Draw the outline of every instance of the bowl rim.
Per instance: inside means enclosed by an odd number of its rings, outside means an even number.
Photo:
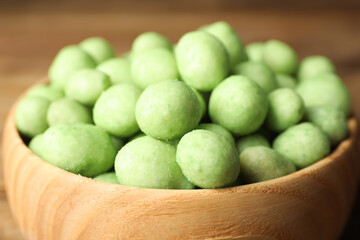
[[[16,127],[15,118],[15,112],[19,103],[26,95],[30,88],[38,85],[47,84],[49,81],[47,76],[29,87],[21,94],[20,94],[12,105],[6,119],[4,126],[3,137],[3,141],[2,146],[6,140],[7,135],[5,129],[9,128],[11,135],[15,136],[16,143],[24,150],[38,161],[48,165],[51,168],[56,169],[67,176],[72,177],[81,178],[81,180],[94,184],[109,186],[124,190],[127,189],[131,189],[139,191],[147,191],[162,193],[166,192],[169,193],[185,193],[187,192],[203,194],[214,192],[247,192],[248,189],[259,188],[267,188],[275,184],[286,183],[302,176],[307,175],[329,165],[345,152],[349,151],[354,144],[358,134],[358,122],[354,115],[347,119],[348,131],[348,137],[340,142],[337,147],[332,150],[330,154],[309,166],[302,169],[298,170],[293,173],[277,178],[260,182],[229,187],[225,187],[212,189],[164,189],[150,188],[136,187],[110,183],[98,181],[81,175],[72,173],[57,167],[47,162],[32,152],[24,142],[19,133]],[[5,151],[3,147],[3,160],[5,157]],[[4,166],[3,167],[3,171],[5,171]]]

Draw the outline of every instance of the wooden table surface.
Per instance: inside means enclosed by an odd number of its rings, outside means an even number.
[[[347,85],[352,96],[354,114],[360,117],[360,9],[348,7],[340,9],[335,7],[310,9],[306,8],[279,9],[269,8],[256,9],[243,7],[233,8],[221,5],[218,1],[210,1],[205,9],[194,3],[194,7],[177,8],[177,4],[155,7],[145,2],[142,7],[136,6],[127,1],[127,9],[118,4],[102,6],[93,5],[89,8],[83,8],[79,4],[75,6],[66,1],[68,5],[62,6],[25,5],[18,8],[13,5],[0,5],[0,129],[1,133],[7,112],[18,95],[35,82],[46,75],[48,67],[53,57],[62,46],[79,42],[85,38],[96,35],[103,36],[113,43],[118,53],[129,50],[132,41],[139,33],[150,30],[157,31],[169,37],[175,43],[183,33],[195,29],[204,24],[220,20],[225,20],[232,24],[241,36],[245,43],[270,39],[279,39],[289,43],[296,49],[301,57],[317,54],[322,54],[328,56],[335,62],[339,74]],[[23,239],[11,216],[6,200],[4,185],[0,170],[0,240],[14,240]],[[353,234],[360,236],[360,200],[358,200],[350,220],[341,239],[356,239]]]

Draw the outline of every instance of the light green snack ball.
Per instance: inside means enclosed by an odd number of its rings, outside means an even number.
[[[277,84],[279,88],[286,88],[295,89],[297,85],[297,82],[295,78],[290,75],[282,74],[276,74],[276,78]]]
[[[234,182],[235,182],[239,174],[240,168],[239,156],[234,146],[226,139],[220,135],[208,130],[201,130],[195,130],[182,137],[177,147],[176,158],[179,165],[186,178],[192,183],[202,188],[217,188],[229,185]]]
[[[253,81],[243,76],[235,75],[236,76],[231,76],[226,79],[214,89],[210,97],[209,104],[209,113],[213,122],[222,126],[235,135],[246,135],[255,131],[261,126],[265,119],[268,109],[268,100],[265,92]]]
[[[52,85],[60,89],[64,89],[68,79],[73,73],[81,69],[88,68],[96,68],[96,63],[94,59],[80,47],[75,45],[71,45],[63,48],[59,52],[54,59],[49,69],[48,74]]]
[[[16,110],[15,117],[16,126],[19,132],[24,135],[29,137],[33,137],[39,134],[44,132],[49,126],[47,120],[47,115],[48,109],[50,105],[50,101],[44,98],[35,96],[29,96],[22,99],[19,103]]]
[[[92,119],[90,111],[84,106],[74,100],[66,98],[63,98],[52,103],[49,108],[47,114],[47,120],[50,126],[53,126],[58,124],[73,123],[92,123]]]
[[[138,138],[146,136],[146,134],[142,132],[140,132],[135,135],[129,138],[128,142],[132,141]]]
[[[274,140],[273,145],[274,149],[296,165],[297,168],[304,168],[318,161],[323,158],[330,153],[330,143],[325,133],[319,128],[313,124],[305,122],[291,127],[282,133]]]
[[[139,53],[135,54],[132,59],[131,69],[131,73],[133,77],[134,83],[143,89],[152,84],[161,81],[173,79],[177,79],[179,76],[174,55],[172,52],[167,49],[161,48],[154,48],[152,49],[146,50]]]
[[[237,65],[233,70],[234,74],[244,75],[245,76],[256,82],[266,93],[269,93],[278,87],[275,75],[266,65],[260,62],[245,62]]]
[[[131,67],[130,62],[127,60],[123,58],[114,58],[105,61],[98,65],[96,69],[108,75],[110,78],[112,84],[116,84],[124,82],[132,82]]]
[[[245,47],[237,34],[234,30],[228,23],[221,21],[220,21],[204,27],[200,29],[203,30],[211,34],[217,38],[219,39],[226,49],[229,56],[230,63],[230,67],[234,66],[240,62],[243,61],[247,60],[247,56],[245,51]]]
[[[27,96],[35,96],[42,97],[50,101],[51,102],[58,100],[64,97],[64,95],[63,91],[54,87],[50,85],[38,85],[29,89],[28,93],[27,91]]]
[[[305,119],[317,126],[329,137],[332,146],[336,146],[340,142],[346,138],[348,134],[347,121],[345,114],[342,111],[331,106],[325,106],[320,106],[310,107],[306,109]]]
[[[120,184],[118,180],[115,172],[107,172],[109,173],[104,173],[99,175],[94,178],[93,179],[98,181],[110,183],[116,184]]]
[[[79,44],[79,46],[91,56],[98,64],[108,59],[115,57],[115,52],[114,48],[110,45],[110,43],[103,38],[99,37],[93,37],[86,39]]]
[[[204,97],[200,92],[193,88],[192,89],[196,95],[196,96],[198,99],[200,104],[201,110],[201,117],[202,119],[205,115],[207,110],[207,104]]]
[[[260,182],[277,178],[287,175],[296,171],[295,165],[291,162],[286,159],[278,153],[272,149],[267,147],[261,146],[257,146],[248,148],[240,154],[240,166],[241,170],[240,175],[243,180],[248,183],[253,183]]]
[[[240,138],[236,143],[236,147],[240,155],[245,149],[252,147],[261,146],[266,147],[270,147],[270,144],[268,140],[264,136],[260,134],[255,133],[253,134],[247,135],[243,137]]]
[[[39,134],[37,135],[33,138],[31,140],[29,143],[28,148],[29,146],[29,148],[34,154],[39,155],[41,151],[42,145],[42,138],[43,134]]]
[[[256,62],[261,62],[263,61],[264,43],[262,42],[255,42],[248,44],[245,49],[247,50],[246,51],[249,61]]]
[[[272,92],[268,95],[269,103],[269,109],[267,119],[267,125],[271,130],[276,132],[280,132],[294,125],[299,122],[302,118],[304,114],[305,110],[304,104],[302,99],[294,90],[287,88],[281,88]]]
[[[110,87],[111,83],[110,78],[104,73],[100,71],[93,69],[84,69],[74,73],[69,79],[68,83],[66,84],[65,91],[66,96],[88,106],[93,106],[103,91]]]
[[[110,136],[113,144],[115,148],[115,151],[118,152],[124,145],[124,140],[121,139],[113,136]]]
[[[166,189],[179,189],[188,186],[187,179],[186,179],[176,161],[176,148],[172,145],[162,141],[153,138],[149,136],[145,136],[134,140],[126,144],[117,154],[115,162],[115,170],[120,184],[129,186],[149,188]]]
[[[117,137],[124,138],[131,136],[139,131],[139,127],[136,121],[135,116],[135,107],[141,92],[139,88],[133,84],[129,83],[121,83],[111,87],[101,94],[100,98],[98,100],[95,104],[93,111],[93,116],[95,124],[100,127],[106,130],[110,134]]]
[[[217,124],[211,123],[203,123],[198,126],[197,129],[201,129],[208,130],[217,134],[218,134],[226,139],[234,146],[235,146],[235,141],[231,133],[223,127]]]
[[[341,110],[348,116],[349,116],[351,109],[351,102],[349,93],[345,85],[342,81],[337,75],[329,73],[330,74],[325,74],[300,82],[296,90],[303,99],[306,107],[326,105],[332,106]]]
[[[296,53],[290,46],[283,42],[276,40],[271,40],[266,42],[264,47],[263,58],[264,62],[275,72],[277,73],[290,74],[294,73],[297,69],[298,63],[298,58]]]
[[[302,60],[299,67],[298,72],[298,76],[299,80],[305,80],[309,78],[315,77],[326,73],[335,73],[335,67],[331,60],[323,56],[311,56]]]
[[[153,49],[154,48],[163,48],[172,51],[172,45],[170,41],[162,35],[158,33],[154,32],[145,32],[137,36],[132,45],[132,47],[131,51],[136,54],[145,50]]]
[[[145,89],[141,95],[136,105],[136,119],[142,131],[148,135],[158,139],[169,140],[179,138],[196,127],[200,121],[201,115],[201,109],[200,104],[195,94],[192,89],[182,82],[177,80],[167,80],[152,85]]]
[[[112,142],[109,136],[105,131],[98,127],[93,125],[81,123],[77,123],[73,124],[62,124],[50,127],[44,134],[42,138],[42,147],[40,151],[40,157],[46,161],[60,168],[73,173],[88,177],[94,177],[109,170],[113,166],[116,153]]]
[[[195,32],[190,32],[182,36],[175,49],[175,55],[181,77],[189,86],[202,91],[210,91],[216,87],[221,81],[227,77],[229,69],[229,57],[223,44],[216,38],[214,36],[203,31],[193,31]]]

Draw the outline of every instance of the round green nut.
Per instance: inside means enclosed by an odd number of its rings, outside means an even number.
[[[115,184],[119,184],[119,181],[118,180],[115,172],[107,172],[109,173],[104,173],[99,175],[94,178],[93,179],[98,181],[110,183]]]
[[[128,142],[129,142],[138,138],[146,136],[146,134],[142,132],[139,132],[133,136],[129,138]]]
[[[42,142],[41,144],[43,134],[39,134],[37,135],[33,138],[31,140],[29,143],[28,148],[29,146],[29,148],[34,154],[39,155],[41,150],[41,148]]]
[[[334,65],[331,60],[323,56],[311,56],[302,60],[299,67],[298,72],[298,76],[299,80],[305,80],[309,78],[315,77],[326,73],[335,73],[335,69]]]
[[[201,129],[208,130],[215,133],[221,135],[219,136],[223,136],[226,139],[234,146],[235,146],[235,141],[231,133],[223,127],[217,124],[211,123],[203,123],[198,126],[197,129]]]
[[[240,169],[241,167],[240,177],[247,183],[253,183],[265,181],[281,177],[287,175],[296,171],[296,168],[294,164],[286,159],[278,153],[272,149],[267,147],[261,146],[257,146],[248,148],[240,154]]]
[[[88,68],[95,68],[96,64],[95,60],[86,52],[80,47],[75,45],[71,45],[65,47],[59,51],[52,63],[49,69],[48,74],[52,85],[60,89],[64,89],[68,79],[73,73],[81,69]]]
[[[47,114],[47,120],[50,126],[53,126],[58,124],[73,123],[92,123],[92,118],[89,109],[72,99],[63,98],[52,103],[49,108]]]
[[[137,36],[132,45],[132,52],[136,54],[145,50],[147,50],[155,48],[162,48],[167,49],[171,51],[172,49],[172,45],[170,41],[166,38],[160,34],[155,32],[145,32]]]
[[[325,105],[330,105],[343,111],[347,117],[349,116],[351,109],[351,102],[349,93],[345,85],[342,81],[338,76],[334,74],[328,73],[309,79],[305,81],[301,81],[297,87],[296,91],[297,91],[304,101],[306,107],[318,106]]]
[[[256,62],[262,62],[263,60],[264,45],[266,45],[262,42],[255,42],[248,44],[245,49],[247,50],[246,51],[249,61]]]
[[[200,92],[193,88],[192,89],[196,95],[199,101],[201,109],[201,117],[202,119],[205,115],[207,110],[207,104],[204,97]]]
[[[135,114],[135,107],[141,92],[139,88],[133,84],[129,83],[121,83],[111,87],[102,93],[99,99],[95,104],[93,111],[93,116],[95,124],[100,127],[106,130],[110,134],[114,136],[122,138],[126,138],[131,136],[139,131],[139,127],[136,121]]]
[[[261,126],[265,119],[268,109],[268,100],[264,91],[259,87],[257,83],[243,76],[235,75],[236,76],[231,76],[226,79],[214,89],[210,97],[209,104],[209,113],[213,122],[222,126],[235,135],[246,135],[255,131]]]
[[[98,64],[108,59],[115,57],[115,51],[108,41],[107,42],[104,38],[98,37],[92,37],[87,39],[86,39],[79,44],[79,46],[91,56]]]
[[[228,23],[221,21],[206,26],[202,28],[201,29],[211,34],[220,40],[226,49],[229,56],[230,63],[230,67],[234,66],[240,62],[247,60],[247,56],[245,50],[245,48],[241,40],[237,34],[234,30]]]
[[[170,140],[179,138],[196,127],[200,121],[201,115],[201,109],[200,104],[195,94],[192,89],[182,82],[177,80],[167,80],[148,86],[141,95],[136,105],[136,119],[142,131],[148,135],[161,140]]]
[[[268,140],[264,136],[260,134],[255,133],[253,134],[247,135],[243,137],[240,138],[236,143],[236,147],[240,155],[245,149],[252,147],[261,146],[266,147],[270,147],[270,144]]]
[[[113,136],[110,136],[112,141],[115,148],[115,151],[118,152],[124,145],[124,140],[121,139]]]
[[[276,40],[271,40],[266,42],[264,47],[263,58],[264,62],[275,72],[277,73],[290,74],[294,73],[297,69],[298,63],[298,58],[296,52],[288,45],[280,41]]]
[[[173,79],[177,79],[179,76],[176,63],[175,58],[173,53],[167,49],[161,48],[154,48],[152,49],[146,50],[136,54],[133,57],[131,67],[131,71],[133,78],[134,83],[143,89],[152,84],[161,81]]]
[[[110,78],[112,84],[116,84],[124,82],[132,82],[131,67],[130,63],[128,60],[121,58],[114,58],[105,61],[98,65],[96,69],[108,75]]]
[[[305,122],[291,127],[282,133],[274,140],[273,144],[273,148],[287,159],[295,164],[296,167],[300,169],[308,166],[318,161],[330,153],[330,143],[328,138],[322,130],[313,124]]]
[[[240,170],[240,163],[238,154],[234,146],[230,142],[220,135],[210,131],[201,129],[199,130],[195,130],[182,137],[177,147],[176,158],[179,165],[186,178],[193,184],[202,188],[217,188],[229,185],[236,181]]]
[[[190,32],[181,37],[175,49],[175,55],[181,77],[188,85],[198,90],[205,91],[210,91],[216,87],[228,74],[229,70],[229,57],[223,44],[216,38],[214,36],[203,31],[197,31],[193,32]]]
[[[63,91],[50,85],[38,85],[29,89],[27,93],[27,96],[35,96],[42,97],[50,101],[51,102],[58,100],[64,97],[64,95]]]
[[[129,186],[146,188],[169,189],[174,189],[189,188],[189,184],[176,161],[176,148],[170,144],[153,138],[149,136],[145,136],[136,139],[126,144],[117,154],[115,162],[115,171],[120,184]]]
[[[256,82],[266,93],[269,93],[278,87],[275,75],[266,65],[260,62],[245,62],[237,65],[233,70],[234,74],[237,74],[245,76]]]
[[[65,89],[65,93],[68,98],[73,99],[85,105],[89,106],[93,106],[104,90],[111,86],[110,78],[104,73],[94,69],[84,69],[74,73],[69,79],[68,83],[66,85]]]
[[[112,142],[109,136],[105,131],[98,127],[93,125],[81,123],[77,123],[73,124],[63,124],[50,127],[43,135],[41,143],[40,157],[46,161],[60,168],[73,173],[88,177],[94,177],[107,171],[113,166],[116,153]]]
[[[286,88],[295,89],[297,85],[297,82],[295,78],[290,75],[282,74],[276,74],[276,78],[277,84],[279,88]]]
[[[268,128],[275,132],[280,132],[298,123],[302,118],[304,114],[305,110],[304,104],[301,98],[294,90],[287,88],[281,88],[272,92],[268,95],[269,103],[269,108],[268,115],[266,121]]]
[[[336,146],[338,143],[346,138],[348,134],[347,121],[345,114],[342,111],[331,106],[325,106],[320,106],[310,107],[306,109],[305,119],[310,122],[311,122],[317,126],[326,133],[330,140],[332,146]]]
[[[16,109],[15,118],[16,125],[19,132],[24,135],[29,137],[33,137],[39,134],[44,132],[49,126],[47,120],[47,115],[48,109],[50,105],[50,101],[44,98],[35,96],[29,96],[22,99],[19,103]]]

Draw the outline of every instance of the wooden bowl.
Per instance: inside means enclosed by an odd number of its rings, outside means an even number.
[[[208,190],[164,190],[136,188],[100,182],[67,172],[49,164],[32,153],[23,142],[16,129],[14,118],[16,103],[12,108],[4,128],[3,145],[3,168],[8,199],[13,213],[25,237],[32,240],[60,240],[157,239],[255,239],[259,240],[282,239],[307,239],[326,240],[335,239],[339,236],[351,210],[358,182],[360,162],[357,158],[358,139],[357,132],[357,120],[349,119],[350,136],[331,155],[311,166],[290,175],[269,181],[224,189]]]

